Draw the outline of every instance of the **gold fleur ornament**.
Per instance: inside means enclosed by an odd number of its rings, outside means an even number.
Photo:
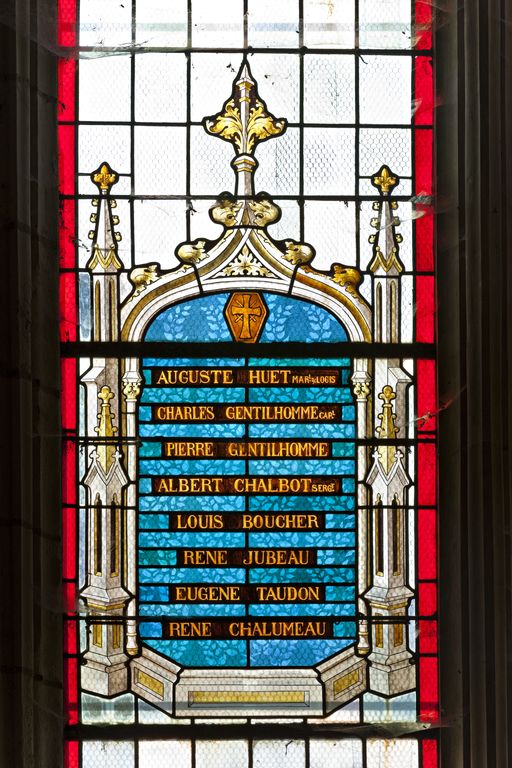
[[[226,101],[221,112],[215,115],[204,118],[203,123],[204,127],[207,132],[233,144],[238,154],[252,155],[258,143],[270,138],[281,135],[286,129],[287,121],[283,118],[277,118],[267,111],[266,103],[258,97],[256,83],[252,77],[248,63],[244,61],[234,84],[231,98]]]
[[[113,185],[117,183],[118,179],[118,174],[114,171],[112,169],[107,162],[103,162],[98,169],[91,174],[91,179],[101,192],[108,192]]]
[[[387,165],[383,165],[377,174],[372,178],[372,185],[378,188],[383,195],[388,194],[398,183],[398,178],[392,174],[391,170]]]

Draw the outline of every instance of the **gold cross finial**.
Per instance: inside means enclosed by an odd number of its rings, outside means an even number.
[[[377,434],[382,439],[391,440],[395,439],[399,431],[395,424],[396,416],[393,412],[393,407],[392,402],[396,399],[396,395],[393,389],[390,385],[385,385],[377,397],[383,401],[382,412],[378,416],[381,425],[377,427]],[[388,474],[396,459],[397,450],[395,446],[391,445],[380,445],[377,449],[379,459],[386,473]]]
[[[97,452],[99,461],[106,473],[116,452],[116,448],[112,441],[113,436],[117,430],[113,425],[114,416],[111,411],[110,401],[114,398],[114,394],[108,386],[103,386],[98,393],[98,398],[101,402],[101,410],[98,416],[98,426],[95,428],[99,438],[105,438],[105,442],[99,442]]]
[[[108,192],[113,185],[117,183],[118,179],[118,174],[114,171],[112,169],[107,162],[103,162],[91,175],[91,179],[98,187],[101,192]]]
[[[380,192],[384,195],[388,194],[398,183],[398,177],[393,174],[387,165],[383,165],[377,174],[372,178],[372,185],[378,188]]]
[[[382,392],[377,397],[382,400],[385,405],[390,405],[395,398],[396,400],[396,395],[391,386],[389,385],[384,385]]]
[[[266,104],[258,96],[257,85],[251,74],[248,63],[245,59],[234,82],[232,96],[224,103],[223,110],[215,115],[204,118],[203,125],[207,132],[233,144],[238,155],[252,155],[256,148],[257,144],[270,138],[281,135],[285,131],[287,122],[284,118],[277,118],[267,111]]]
[[[103,406],[109,405],[110,400],[114,399],[114,395],[108,386],[103,386],[99,392],[98,397],[101,401]]]

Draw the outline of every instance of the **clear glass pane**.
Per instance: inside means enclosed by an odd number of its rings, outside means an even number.
[[[354,48],[354,29],[355,3],[351,0],[308,0],[304,0],[304,42],[307,47],[314,48]]]
[[[249,45],[256,47],[287,47],[291,48],[299,46],[299,27],[298,0],[280,0],[276,2],[272,0],[249,0],[249,20],[248,29]]]
[[[138,768],[190,768],[192,764],[192,750],[190,741],[143,741],[139,743],[139,755]]]
[[[253,747],[253,762],[254,768],[269,768],[274,765],[277,768],[305,768],[305,743],[301,740],[260,740],[254,742]]]
[[[135,264],[142,264],[155,262],[160,263],[162,269],[169,269],[179,265],[174,253],[177,244],[186,240],[186,201],[158,200],[135,200],[134,205],[135,247]]]
[[[202,126],[192,126],[190,137],[190,156],[191,194],[209,194],[216,195],[223,191],[234,192],[235,176],[230,164],[234,156],[234,149],[231,144],[216,137],[207,134]]]
[[[187,43],[187,0],[147,0],[136,3],[136,44],[151,47],[160,47],[164,46],[175,47],[185,47]]]
[[[300,239],[300,211],[298,203],[294,200],[283,200],[275,199],[276,204],[281,208],[281,217],[279,221],[269,227],[269,233],[274,240],[282,240],[293,239],[297,241]]]
[[[242,14],[243,4],[238,0],[223,0],[217,3],[210,0],[195,0],[192,4],[192,46],[197,47],[226,48],[239,48],[243,46],[243,33]]]
[[[247,741],[226,741],[222,742],[208,741],[196,741],[196,768],[247,768],[249,761]]]
[[[370,128],[360,130],[360,142],[359,146],[360,158],[360,175],[369,177],[378,171],[382,164],[387,164],[391,170],[401,176],[411,176],[412,169],[411,162],[411,132],[407,129],[380,129]],[[403,193],[402,182],[398,188],[398,193]],[[372,187],[372,195],[377,191]]]
[[[187,113],[187,87],[186,58],[184,54],[163,53],[147,53],[135,57],[135,119],[139,122],[185,122]]]
[[[355,119],[355,72],[353,56],[325,55],[305,56],[304,65],[305,91],[304,96],[304,118],[306,123],[353,123]]]
[[[359,47],[364,48],[382,49],[399,48],[411,48],[411,0],[360,0],[359,7]]]
[[[224,102],[229,98],[232,90],[232,85],[241,63],[241,54],[234,54],[194,53],[191,58],[191,112],[193,121],[200,121],[206,116],[212,115],[220,111]]]
[[[326,128],[306,128],[304,132],[304,183],[306,195],[335,195],[354,194],[354,130],[350,129]]]
[[[411,59],[407,56],[365,56],[360,58],[359,70],[360,74],[360,117],[361,123],[385,123],[398,124],[411,123]],[[396,87],[399,82],[401,87]]]
[[[97,169],[101,162],[107,161],[113,169],[120,173],[131,173],[130,146],[130,127],[115,125],[80,125],[78,131],[78,168],[79,172],[90,174]],[[90,183],[89,192],[93,194],[98,190]]]
[[[132,5],[130,0],[126,0],[122,3],[105,2],[105,0],[86,0],[80,3],[79,38],[79,46],[96,47],[113,47],[130,45],[132,40]]]
[[[316,254],[313,265],[317,269],[328,270],[333,262],[349,265],[357,265],[355,210],[354,202],[316,201],[306,201],[304,210],[305,220],[305,240],[315,248]]]
[[[350,739],[339,741],[316,739],[311,739],[310,744],[310,768],[353,768],[362,768],[363,765],[362,742],[354,739]]]
[[[288,128],[284,134],[276,139],[271,140],[258,145],[256,152],[256,158],[259,162],[259,166],[256,172],[255,182],[257,191],[265,191],[272,195],[284,194],[289,195],[298,194],[299,184],[299,131],[295,128]]]
[[[208,239],[215,240],[221,236],[223,229],[221,225],[212,221],[209,214],[210,209],[214,203],[214,199],[192,199],[190,205],[190,240],[201,239]]]
[[[284,117],[290,122],[296,122],[299,118],[299,57],[295,54],[255,54],[249,57],[249,63],[252,74],[258,84],[258,91],[260,96],[265,102],[269,110],[277,117]]]
[[[165,195],[176,195],[185,193],[186,181],[186,129],[177,127],[135,127],[134,166],[136,194]]]
[[[110,766],[110,768],[134,768],[134,745],[130,742],[102,741],[85,741],[82,746],[82,768],[103,768],[103,766]]]
[[[128,55],[121,56],[104,56],[92,58],[81,58],[79,62],[79,119],[85,121],[129,121],[131,117],[131,60]]]
[[[400,768],[418,768],[418,741],[406,739],[400,740],[395,740],[387,739],[385,740],[369,740],[367,747],[367,768],[385,768],[385,766],[396,766]]]

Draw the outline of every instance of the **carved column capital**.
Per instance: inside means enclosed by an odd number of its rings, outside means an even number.
[[[353,389],[355,397],[359,401],[366,401],[371,393],[371,383],[369,380],[353,379]]]
[[[133,402],[137,400],[140,395],[141,391],[142,378],[138,372],[139,371],[128,371],[123,377],[123,394],[127,402]]]

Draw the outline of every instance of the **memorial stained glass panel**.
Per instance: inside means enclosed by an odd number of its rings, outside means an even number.
[[[436,425],[435,312],[432,209],[432,139],[433,105],[431,10],[429,3],[299,0],[284,3],[133,0],[124,3],[59,0],[59,129],[63,472],[63,567],[67,768],[228,765],[351,766],[437,768],[437,668]],[[392,738],[379,737],[384,722]]]

